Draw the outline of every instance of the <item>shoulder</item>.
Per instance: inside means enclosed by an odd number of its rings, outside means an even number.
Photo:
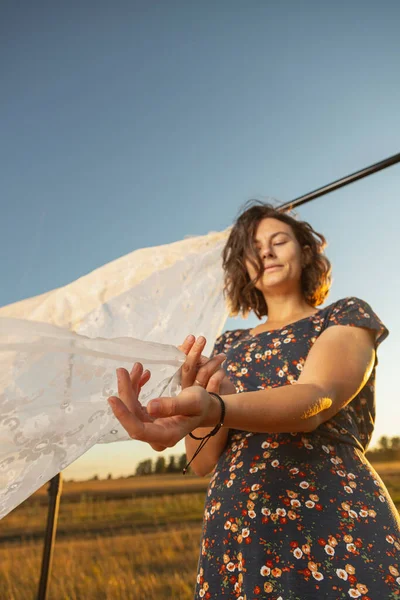
[[[243,332],[248,331],[245,329],[238,329],[234,330],[229,330],[224,332],[216,339],[212,353],[214,355],[219,353],[223,353],[229,350],[232,345],[239,339]]]
[[[346,325],[370,329],[375,331],[375,340],[379,343],[385,339],[389,333],[388,330],[374,311],[369,303],[363,299],[353,296],[349,296],[338,300],[326,307],[325,323],[324,324],[326,328],[336,325]]]
[[[364,300],[355,296],[349,296],[342,298],[335,301],[322,310],[326,310],[330,318],[339,313],[352,312],[359,312],[362,314],[372,312],[371,306]]]
[[[361,316],[365,319],[370,318],[374,313],[370,304],[366,301],[355,296],[349,296],[337,300],[325,308],[327,312],[329,320],[334,320],[346,315],[350,315],[354,317]]]

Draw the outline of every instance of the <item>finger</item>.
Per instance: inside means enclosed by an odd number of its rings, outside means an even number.
[[[206,339],[202,336],[200,336],[193,345],[187,356],[185,363],[182,366],[181,385],[183,389],[192,385],[196,378],[198,368],[198,364],[201,358],[202,352],[206,344]]]
[[[147,442],[158,451],[168,447],[172,447],[179,441],[184,438],[187,434],[198,426],[198,418],[191,424],[191,419],[187,419],[186,423],[181,421],[168,428],[156,422],[142,423],[135,415],[131,413],[120,399],[116,397],[109,397],[108,401],[115,416],[127,432],[132,439]]]
[[[148,382],[151,377],[151,373],[147,368],[140,376],[143,366],[139,363],[135,363],[132,368],[129,377],[130,375],[131,384],[133,392],[133,395],[130,406],[130,410],[135,413],[137,417],[141,420],[148,420],[147,413],[143,413],[143,407],[139,400],[139,395],[143,386]]]
[[[140,362],[135,362],[131,370],[129,375],[131,382],[131,386],[134,391],[135,394],[138,395],[140,390],[140,381],[144,373],[143,370],[143,366]]]
[[[144,367],[139,363],[135,363],[129,375],[127,369],[121,368],[117,369],[117,375],[118,397],[125,405],[130,412],[135,413],[137,417],[139,417],[138,410],[140,403],[138,402],[139,382]]]
[[[114,415],[129,434],[131,438],[135,439],[139,439],[143,436],[144,430],[144,425],[136,415],[130,411],[123,401],[117,397],[113,396],[107,399],[112,409]]]
[[[178,346],[178,349],[185,353],[187,355],[191,349],[196,340],[195,336],[191,334],[190,333],[185,339],[182,345]]]
[[[219,393],[221,384],[224,379],[226,375],[223,369],[219,369],[209,380],[206,389],[209,392]]]
[[[182,398],[178,396],[174,397],[163,397],[151,400],[147,406],[147,411],[150,416],[159,418],[162,417],[169,417],[178,415],[185,416],[200,416],[202,408],[201,404],[201,399],[198,394],[198,393]],[[198,392],[197,386],[192,388]]]
[[[145,370],[142,375],[139,381],[139,393],[143,386],[147,384],[151,377],[151,373],[149,370]]]
[[[226,354],[219,354],[212,358],[208,360],[203,366],[198,369],[196,376],[196,381],[204,387],[207,387],[209,381],[212,376],[220,369],[222,364],[226,359]]]

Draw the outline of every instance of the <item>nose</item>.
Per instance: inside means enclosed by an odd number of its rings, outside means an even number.
[[[263,258],[274,256],[273,246],[271,245],[267,245],[261,248],[261,254]]]

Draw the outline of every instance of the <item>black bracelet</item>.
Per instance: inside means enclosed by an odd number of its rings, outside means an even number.
[[[190,431],[189,436],[193,439],[201,441],[193,456],[183,469],[183,474],[186,474],[188,468],[192,462],[202,449],[210,438],[218,433],[218,431],[222,428],[224,421],[226,410],[225,404],[222,398],[217,393],[209,392],[210,395],[215,397],[219,400],[221,407],[221,414],[220,419],[217,425],[204,437],[200,437],[193,435]]]

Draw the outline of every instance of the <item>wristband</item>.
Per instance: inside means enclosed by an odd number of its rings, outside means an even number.
[[[226,410],[225,404],[222,398],[217,393],[209,392],[210,395],[217,398],[219,400],[221,407],[221,415],[218,423],[205,437],[200,437],[193,435],[190,431],[189,436],[193,439],[201,441],[193,456],[183,469],[183,474],[186,474],[188,468],[192,462],[202,449],[210,438],[218,433],[221,428],[222,428],[225,416]]]

